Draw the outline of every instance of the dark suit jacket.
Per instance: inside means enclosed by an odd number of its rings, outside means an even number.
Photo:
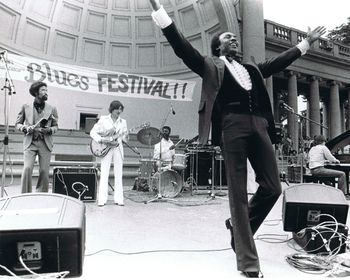
[[[209,57],[201,55],[186,39],[181,32],[180,33],[173,22],[172,24],[162,30],[165,36],[172,47],[175,53],[188,67],[202,78],[202,82],[201,97],[198,111],[199,115],[199,143],[206,144],[209,137],[210,127],[214,103],[219,92],[223,81],[225,65],[224,61],[217,57]],[[269,96],[263,80],[275,73],[282,71],[294,61],[301,56],[301,51],[296,47],[292,47],[276,57],[261,63],[255,64],[253,56],[249,62],[242,63],[247,69],[251,77],[252,82],[263,97],[262,107],[264,116],[269,122],[269,133],[272,143],[275,143],[276,138],[275,125]],[[221,130],[216,128],[214,133],[221,134]],[[220,139],[220,135],[217,135],[212,138]]]
[[[51,128],[51,134],[44,134],[44,140],[49,150],[52,151],[53,145],[53,140],[52,136],[58,129],[58,116],[56,107],[52,106],[46,102],[43,112],[43,117],[49,121],[46,126]],[[16,119],[15,127],[22,132],[24,127],[34,125],[33,118],[33,113],[34,108],[33,104],[24,104],[21,109]],[[33,138],[33,134],[29,134],[24,136],[23,144],[24,150],[29,147],[31,143]]]

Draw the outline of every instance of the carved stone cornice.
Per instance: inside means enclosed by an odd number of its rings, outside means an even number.
[[[329,80],[328,82],[327,80],[327,85],[331,87],[338,85],[338,87],[341,87],[342,86],[342,82],[334,80]]]
[[[286,70],[285,72],[284,70],[284,75],[289,78],[293,76],[297,76],[296,77],[298,80],[301,76],[302,75],[298,72],[290,70]]]
[[[307,81],[312,82],[316,81],[321,82],[323,81],[323,78],[320,77],[315,75],[310,75],[312,76],[307,76]]]

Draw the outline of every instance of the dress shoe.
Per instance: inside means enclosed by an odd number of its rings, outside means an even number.
[[[231,246],[234,252],[235,252],[235,245],[234,241],[233,228],[231,222],[231,218],[227,219],[225,221],[226,228],[230,230],[231,238]]]
[[[115,203],[115,205],[120,206],[124,206],[124,203]]]
[[[242,273],[248,278],[264,278],[264,277],[261,271],[246,271]]]

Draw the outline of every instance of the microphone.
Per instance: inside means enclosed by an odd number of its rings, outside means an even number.
[[[135,152],[140,156],[141,156],[141,154],[138,149],[137,147],[134,147]]]
[[[289,111],[295,112],[294,111],[294,109],[285,103],[283,102],[281,103],[283,107]]]
[[[176,113],[172,105],[171,106],[171,111],[174,116]]]

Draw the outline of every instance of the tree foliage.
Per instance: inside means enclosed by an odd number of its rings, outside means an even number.
[[[347,23],[343,23],[343,24],[337,27],[332,30],[331,29],[327,35],[327,38],[332,41],[337,42],[344,43],[342,44],[350,45],[350,17],[347,18],[348,22]]]

